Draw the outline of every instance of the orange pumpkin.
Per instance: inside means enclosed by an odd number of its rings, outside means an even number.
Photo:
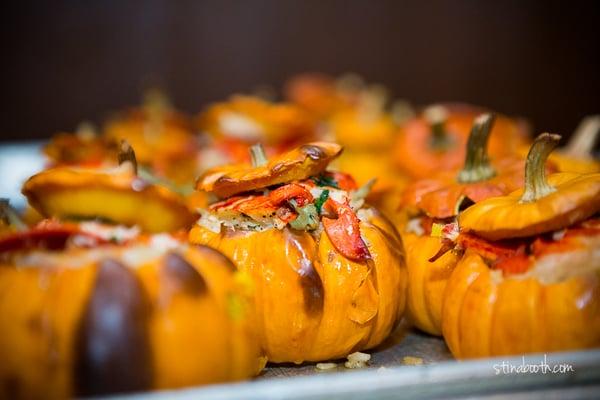
[[[405,124],[398,135],[394,147],[394,159],[397,167],[410,177],[421,179],[426,178],[440,171],[454,170],[459,167],[465,156],[465,147],[470,129],[474,120],[481,112],[478,108],[465,105],[455,105],[449,104],[432,106],[426,109],[421,116],[410,121]],[[527,142],[527,131],[521,122],[502,116],[498,116],[490,138],[489,153],[492,158],[509,156],[517,154],[518,149]]]
[[[174,110],[165,95],[158,91],[153,90],[146,92],[143,107],[130,110],[126,113],[108,121],[105,127],[104,136],[118,143],[124,140],[128,141],[136,150],[138,161],[143,164],[152,164],[159,157],[171,157],[195,154],[198,149],[196,139],[191,130],[190,123],[186,117]]]
[[[393,163],[392,157],[389,151],[397,130],[397,126],[391,115],[384,108],[386,101],[385,91],[380,87],[374,85],[368,88],[363,88],[357,95],[357,100],[353,106],[344,108],[331,115],[327,122],[329,132],[328,136],[345,147],[344,153],[332,164],[332,168],[348,173],[354,177],[361,186],[376,177],[376,179],[369,196],[369,201],[380,209],[387,215],[392,215],[395,205],[387,200],[395,197],[400,189],[406,185],[407,181],[406,177],[398,172]]]
[[[22,191],[29,201],[30,205],[45,217],[88,219],[98,218],[126,225],[137,225],[147,232],[157,232],[172,231],[188,227],[193,223],[194,215],[186,203],[186,199],[163,185],[154,184],[137,176],[137,165],[133,151],[124,141],[122,155],[121,165],[113,168],[89,168],[65,166],[48,169],[29,178],[24,185]]]
[[[97,166],[103,164],[106,160],[114,159],[117,152],[118,147],[116,142],[98,134],[93,126],[87,123],[81,123],[74,134],[68,133],[60,133],[53,136],[50,141],[44,148],[44,152],[50,160],[52,166],[67,165],[78,165]]]
[[[600,174],[588,174],[558,173],[546,179],[544,164],[560,139],[559,135],[541,134],[533,144],[527,158],[524,189],[507,195],[484,200],[470,207],[459,216],[460,233],[456,234],[456,241],[466,252],[449,279],[444,296],[442,331],[451,351],[458,358],[463,358],[579,349],[600,346],[600,261],[598,250],[600,246],[600,221],[586,219],[600,210]]]
[[[2,258],[0,269],[0,356],[0,398],[62,398],[180,387],[241,379],[256,375],[264,365],[253,326],[253,307],[243,278],[223,255],[207,247],[189,245],[165,234],[129,240],[121,244],[108,244],[97,237],[74,228],[56,226],[37,229],[0,239]],[[90,248],[77,247],[76,243],[90,244],[91,238],[99,243]],[[53,250],[38,248],[53,243]]]
[[[364,81],[358,76],[354,74],[345,74],[336,79],[323,74],[313,73],[307,73],[292,77],[285,85],[284,92],[287,99],[305,110],[317,120],[324,121],[336,113],[343,110],[353,108],[360,100],[361,95],[366,89]]]
[[[82,123],[74,134],[62,133],[55,135],[44,149],[53,166],[75,165],[89,167],[111,166],[115,164],[120,142],[124,140],[132,144],[136,150],[140,166],[163,179],[167,179],[179,185],[183,185],[195,179],[199,172],[200,166],[197,159],[200,145],[196,135],[192,132],[190,124],[186,117],[173,110],[164,95],[156,91],[149,91],[146,95],[144,106],[127,111],[108,121],[102,134],[98,134],[93,127],[86,123]]]
[[[593,157],[592,151],[600,133],[600,115],[593,115],[583,119],[573,134],[566,147],[559,152],[552,153],[549,158],[553,163],[557,165],[559,171],[564,172],[587,173],[600,172],[600,162]]]
[[[584,349],[600,346],[600,260],[598,249],[600,245],[600,230],[597,226],[591,233],[589,229],[568,231],[564,237],[529,255],[516,253],[505,258],[496,265],[476,248],[468,249],[448,280],[443,305],[443,332],[445,340],[453,355],[458,359]],[[502,265],[506,270],[515,272],[502,272]]]
[[[211,205],[190,233],[190,242],[210,245],[231,257],[238,269],[250,275],[256,288],[257,319],[262,346],[269,360],[275,362],[289,362],[318,361],[343,357],[355,351],[371,348],[382,342],[402,315],[405,307],[406,279],[401,241],[394,228],[375,210],[364,205],[365,190],[358,189],[352,179],[344,174],[324,172],[327,162],[326,154],[338,155],[334,144],[312,143],[261,166],[228,168],[227,195],[245,192]],[[198,183],[199,188],[219,193],[218,181],[213,180],[215,173],[209,171]],[[295,181],[282,182],[277,166],[289,166],[284,175]],[[308,154],[305,162],[297,162],[296,154]],[[324,155],[312,160],[311,154]],[[258,175],[261,183],[256,185]]]
[[[442,304],[445,287],[448,279],[460,257],[457,252],[451,251],[436,257],[447,235],[453,235],[451,231],[445,232],[439,231],[440,226],[455,218],[461,208],[465,207],[466,201],[476,202],[491,196],[504,193],[506,189],[503,178],[496,176],[496,171],[489,162],[487,154],[488,139],[494,123],[494,115],[484,114],[475,120],[468,142],[464,167],[454,174],[442,173],[430,179],[416,182],[409,186],[404,193],[402,213],[407,215],[401,217],[400,230],[405,247],[407,268],[409,280],[407,296],[408,315],[417,328],[434,335],[441,335]]]
[[[313,121],[305,112],[294,105],[283,103],[271,103],[256,97],[236,95],[226,102],[213,104],[198,117],[199,128],[213,137],[218,147],[223,143],[231,148],[229,162],[239,162],[244,161],[247,154],[245,150],[249,144],[261,143],[277,152],[290,147],[295,143],[309,139],[314,135]],[[237,157],[245,157],[241,159]]]

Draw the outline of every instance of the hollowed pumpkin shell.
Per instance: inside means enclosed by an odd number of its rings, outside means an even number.
[[[448,279],[460,258],[459,254],[449,251],[433,262],[429,261],[439,250],[442,245],[440,238],[428,236],[419,236],[413,233],[404,233],[402,237],[406,255],[406,262],[409,280],[407,296],[407,308],[408,316],[413,324],[418,328],[430,334],[440,336],[442,332],[442,309],[444,293]]]
[[[137,225],[146,232],[159,232],[172,231],[188,227],[193,223],[194,215],[187,207],[186,200],[165,187],[149,184],[135,175],[127,165],[109,170],[59,167],[40,172],[27,180],[22,189],[30,204],[45,217],[70,218],[99,218],[126,225]]]
[[[216,248],[232,258],[238,269],[250,275],[256,287],[257,316],[262,346],[269,360],[275,362],[295,362],[328,360],[343,357],[355,351],[373,348],[385,339],[404,312],[407,279],[400,240],[395,229],[385,220],[375,214],[369,221],[360,223],[360,230],[372,258],[362,262],[351,261],[338,252],[324,232],[320,233],[317,240],[308,232],[289,229],[270,229],[262,231],[235,231],[222,229],[221,233],[214,233],[201,226],[195,226],[190,233],[190,240]]]
[[[492,271],[479,254],[468,250],[453,272],[447,284],[443,308],[443,334],[453,355],[458,359],[582,349],[600,346],[600,265],[596,245],[576,251],[583,251],[579,263],[585,267],[581,272],[568,274],[561,279],[555,278],[544,283],[540,274],[502,277],[500,271]],[[558,257],[547,260],[551,269],[575,267],[572,257],[562,259]]]
[[[179,387],[247,378],[257,373],[264,366],[251,322],[253,309],[246,291],[240,284],[231,262],[214,250],[202,246],[170,245],[168,250],[157,250],[157,244],[136,244],[129,246],[111,246],[94,249],[74,249],[57,252],[36,251],[22,254],[11,261],[4,260],[0,266],[0,359],[0,398],[61,398]],[[237,314],[230,314],[232,301],[237,304]]]
[[[267,187],[273,185],[309,178],[322,172],[333,159],[341,154],[343,148],[335,143],[319,142],[313,142],[301,146],[270,160],[264,165],[255,167],[247,165],[232,165],[216,168],[208,171],[198,180],[197,189],[213,193],[222,198],[231,196],[235,194]]]

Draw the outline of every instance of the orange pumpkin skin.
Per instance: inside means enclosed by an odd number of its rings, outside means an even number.
[[[419,329],[432,335],[441,336],[442,332],[442,314],[443,298],[447,282],[460,257],[455,252],[449,251],[433,262],[429,261],[438,251],[442,245],[440,238],[428,236],[419,236],[414,233],[403,233],[402,237],[406,255],[406,263],[409,281],[407,293],[407,312],[410,320]]]
[[[139,225],[144,231],[151,232],[173,231],[189,227],[193,222],[195,216],[189,207],[203,202],[198,199],[190,199],[189,206],[184,198],[163,186],[151,184],[139,178],[128,167],[120,167],[109,170],[93,168],[57,167],[40,172],[30,177],[23,186],[22,191],[33,208],[45,217],[67,218],[72,217],[93,218],[100,217],[126,225]]]
[[[315,73],[307,73],[292,77],[286,84],[284,90],[286,98],[304,109],[317,119],[325,119],[338,111],[351,106],[353,101],[349,97],[349,93],[345,95],[336,87],[336,83],[333,78],[326,75]]]
[[[398,135],[392,150],[396,164],[404,173],[416,179],[423,179],[441,171],[453,170],[459,167],[463,163],[465,155],[465,145],[474,120],[483,110],[470,106],[462,106],[444,105],[450,113],[446,122],[446,130],[451,142],[451,148],[437,150],[430,147],[432,133],[429,124],[422,118],[415,118],[404,125]],[[489,140],[489,153],[492,158],[500,158],[512,156],[519,153],[519,149],[527,143],[527,132],[519,121],[503,116],[497,116],[496,121]]]
[[[3,328],[0,337],[0,398],[58,398],[126,391],[170,388],[241,379],[257,374],[265,362],[260,358],[257,339],[251,323],[253,307],[247,303],[245,316],[232,319],[227,312],[228,300],[234,296],[243,303],[250,300],[239,286],[230,261],[212,249],[201,246],[181,245],[159,256],[143,259],[132,267],[130,260],[137,248],[122,248],[115,246],[99,249],[103,254],[99,257],[93,255],[96,250],[71,249],[59,255],[40,252],[30,262],[22,261],[18,265],[5,261],[0,267],[0,322]]]
[[[285,228],[281,230],[273,229],[257,232],[230,231],[212,232],[201,226],[195,226],[190,233],[190,242],[205,244],[220,250],[231,258],[240,270],[251,276],[256,289],[257,318],[262,345],[268,359],[273,362],[290,362],[317,361],[344,357],[350,353],[374,347],[383,341],[403,314],[405,308],[406,274],[400,239],[391,224],[375,213],[367,222],[360,222],[360,230],[372,256],[367,262],[354,262],[341,255],[334,247],[325,233],[320,233],[318,240],[306,232]]]
[[[304,141],[314,136],[314,123],[308,114],[295,105],[286,103],[272,103],[256,97],[240,95],[235,95],[226,101],[213,104],[200,114],[197,119],[198,127],[218,140],[227,138],[247,144],[259,142],[269,146],[284,144],[296,143],[300,140]]]
[[[477,253],[467,250],[462,260],[458,263],[447,284],[444,301],[442,330],[448,346],[455,357],[459,359],[542,352],[573,350],[600,346],[600,273],[598,269],[555,283],[544,284],[534,277],[506,277],[500,280]]]

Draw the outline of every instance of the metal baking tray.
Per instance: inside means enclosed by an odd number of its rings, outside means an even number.
[[[454,361],[443,340],[413,330],[405,324],[401,324],[380,347],[370,351],[371,359],[368,367],[358,370],[348,370],[343,365],[344,360],[337,360],[338,366],[330,370],[319,370],[314,363],[274,365],[269,364],[259,376],[250,381],[175,390],[151,392],[112,397],[127,399],[216,399],[220,400],[287,399],[309,400],[316,399],[336,400],[367,399],[448,399],[471,398],[497,399],[509,397],[513,400],[534,398],[553,399],[600,399],[600,350],[540,354],[465,361]],[[42,142],[0,144],[0,196],[9,198],[14,206],[22,208],[26,201],[20,193],[20,187],[25,179],[45,166],[41,152]],[[555,373],[544,367],[539,367],[537,372],[523,370],[539,363],[565,370]],[[421,365],[405,365],[405,356],[423,360]]]

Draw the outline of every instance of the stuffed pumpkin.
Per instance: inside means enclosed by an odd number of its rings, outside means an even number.
[[[486,199],[465,210],[459,217],[457,226],[452,227],[453,241],[465,252],[448,281],[444,297],[442,331],[451,351],[456,358],[466,358],[581,349],[600,346],[600,223],[592,217],[600,211],[600,174],[559,173],[546,177],[544,163],[561,138],[557,135],[541,134],[534,143],[527,157],[524,189],[502,196]]]
[[[463,169],[451,172],[441,172],[429,179],[417,181],[407,187],[404,193],[401,208],[402,215],[397,220],[405,248],[409,282],[407,296],[407,308],[409,317],[416,327],[433,335],[441,335],[442,311],[443,297],[447,281],[460,257],[457,252],[450,251],[437,256],[446,234],[451,234],[441,228],[446,224],[454,221],[459,212],[476,202],[514,190],[512,183],[513,168],[498,172],[490,162],[487,152],[488,140],[496,119],[490,114],[483,114],[475,119],[468,141]]]
[[[401,189],[407,184],[407,178],[397,170],[393,164],[392,156],[389,150],[397,133],[398,127],[391,113],[386,110],[387,95],[382,87],[374,85],[362,89],[357,95],[355,104],[351,107],[344,108],[331,115],[326,124],[328,133],[326,137],[331,138],[344,146],[344,153],[331,165],[336,169],[350,174],[356,179],[359,185],[363,185],[373,178],[377,178],[368,198],[369,202],[375,205],[388,216],[392,215],[394,205],[388,200],[396,197]]]
[[[119,154],[120,165],[113,167],[94,167],[62,166],[48,169],[29,178],[21,189],[32,207],[45,217],[55,217],[61,219],[98,219],[126,225],[137,225],[143,230],[149,232],[173,231],[189,227],[195,218],[187,199],[161,182],[157,182],[149,175],[140,176],[135,154],[127,142],[122,142]]]
[[[465,147],[473,121],[482,111],[474,106],[455,104],[445,104],[427,107],[420,116],[405,123],[396,138],[393,148],[393,155],[396,166],[407,175],[415,179],[424,179],[440,171],[448,171],[458,168],[465,157]],[[519,148],[527,143],[527,129],[521,121],[498,115],[490,138],[489,153],[492,158],[512,156],[517,153]]]
[[[264,144],[270,154],[278,154],[293,147],[298,143],[312,138],[315,133],[313,120],[303,110],[292,104],[284,103],[273,103],[254,96],[240,95],[234,95],[227,101],[214,104],[201,113],[198,119],[198,125],[201,131],[208,133],[213,142],[202,161],[207,168],[223,163],[236,163],[249,161],[247,149],[249,145],[260,143]]]
[[[164,95],[156,90],[146,92],[143,106],[125,111],[107,121],[103,131],[98,133],[90,123],[81,123],[75,133],[60,133],[53,136],[49,143],[45,146],[44,151],[50,162],[51,167],[61,166],[106,167],[115,166],[116,156],[119,150],[119,143],[124,140],[132,144],[136,151],[140,168],[150,172],[154,175],[181,185],[193,181],[199,173],[198,153],[201,149],[199,138],[192,132],[191,125],[187,118],[173,109]]]
[[[243,379],[256,375],[264,365],[253,324],[251,287],[225,256],[206,246],[190,245],[169,234],[142,236],[130,229],[90,224],[68,224],[46,221],[38,226],[0,236],[0,360],[0,397],[14,399],[49,398],[66,398],[179,387]]]
[[[304,145],[269,161],[259,147],[253,147],[253,165],[230,166],[208,171],[198,182],[198,189],[207,191],[221,199],[202,212],[202,217],[190,232],[190,242],[211,246],[229,256],[240,270],[250,276],[256,288],[257,321],[263,349],[269,361],[297,363],[341,358],[353,352],[374,347],[383,341],[403,314],[405,305],[406,275],[401,241],[393,226],[374,209],[363,203],[369,187],[359,188],[348,174],[325,171],[329,162],[340,154],[342,147],[334,143],[315,142]]]
[[[600,172],[600,161],[595,158],[593,153],[594,147],[597,142],[600,135],[600,115],[592,115],[584,118],[575,131],[566,146],[560,151],[553,152],[549,157],[550,161],[557,165],[559,171],[566,172],[585,173]]]

